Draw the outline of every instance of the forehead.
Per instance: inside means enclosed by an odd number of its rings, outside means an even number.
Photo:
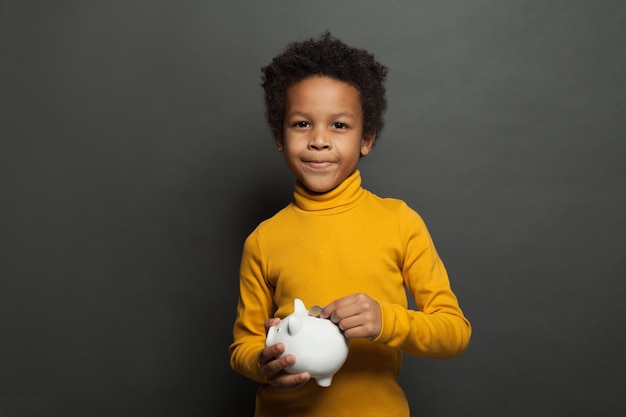
[[[342,81],[326,76],[312,76],[293,84],[287,89],[285,106],[287,111],[297,111],[326,110],[331,112],[344,111],[349,111],[350,113],[361,114],[361,104],[359,91],[354,87]]]

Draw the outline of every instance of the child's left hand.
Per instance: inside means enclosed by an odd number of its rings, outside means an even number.
[[[382,325],[382,315],[379,304],[373,299],[367,295],[362,293],[357,293],[337,299],[324,307],[320,316],[322,318],[328,318],[332,321],[337,324],[347,338],[366,338],[371,340],[377,337],[380,333]]]

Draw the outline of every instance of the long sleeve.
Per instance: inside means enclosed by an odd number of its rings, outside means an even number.
[[[460,355],[468,345],[471,334],[471,325],[460,309],[457,299],[451,288],[446,269],[437,252],[430,235],[421,217],[402,203],[399,219],[399,241],[405,242],[402,269],[405,284],[415,301],[418,311],[409,310],[405,306],[392,303],[381,303],[383,321],[382,332],[375,341],[389,346],[396,347],[410,354],[438,358],[450,358]]]
[[[234,342],[229,346],[231,367],[238,372],[247,377],[258,382],[266,382],[260,370],[257,359],[260,352],[265,346],[266,333],[264,323],[266,319],[272,316],[273,312],[272,289],[264,280],[264,264],[258,240],[258,229],[245,240],[240,267],[240,292],[235,323],[233,329]]]

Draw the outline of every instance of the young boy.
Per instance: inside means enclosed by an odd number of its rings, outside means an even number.
[[[295,177],[294,201],[258,226],[245,240],[240,269],[240,294],[230,350],[232,369],[260,383],[256,399],[256,416],[366,416],[409,417],[408,401],[397,380],[403,353],[434,358],[450,358],[460,355],[469,343],[471,328],[451,289],[446,271],[421,217],[401,200],[379,197],[361,187],[359,159],[369,154],[383,125],[383,113],[386,107],[384,80],[388,70],[366,51],[350,47],[327,33],[319,39],[293,43],[263,69],[266,115],[278,148]],[[285,347],[280,343],[265,347],[267,330],[293,311],[293,300],[300,297],[306,306],[325,305],[321,315],[337,324],[349,341],[349,354],[344,366],[334,375],[331,387],[319,387],[307,373],[288,374],[283,369],[298,360],[292,354],[279,358]],[[412,294],[419,311],[408,310],[405,287]]]

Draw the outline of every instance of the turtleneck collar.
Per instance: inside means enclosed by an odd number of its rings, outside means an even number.
[[[335,188],[325,193],[313,193],[306,188],[299,180],[295,180],[295,188],[294,195],[296,207],[307,212],[318,212],[321,214],[333,214],[347,210],[355,206],[365,194],[365,190],[361,186],[361,178],[359,169],[354,172]]]

